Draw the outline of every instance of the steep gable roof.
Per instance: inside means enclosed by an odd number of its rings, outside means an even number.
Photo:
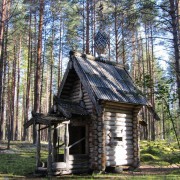
[[[71,51],[70,61],[63,80],[59,93],[59,97],[64,87],[65,83],[68,79],[68,75],[71,69],[75,70],[75,71],[80,79],[80,80],[88,94],[94,104],[97,104],[98,100],[113,101],[113,102],[126,103],[138,105],[146,105],[148,104],[146,98],[144,98],[142,94],[134,84],[131,78],[125,68],[117,64],[101,62],[100,61],[96,61],[94,57],[91,56],[78,53],[72,53]]]

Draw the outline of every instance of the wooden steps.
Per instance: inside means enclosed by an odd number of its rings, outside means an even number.
[[[53,172],[57,175],[58,174],[74,174],[78,173],[76,174],[83,173],[88,173],[89,169],[89,156],[85,154],[77,154],[73,155],[69,155],[69,161],[67,166],[67,163],[63,162],[55,162],[52,164],[52,168]]]

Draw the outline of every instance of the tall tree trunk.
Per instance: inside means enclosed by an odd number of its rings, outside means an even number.
[[[31,82],[32,66],[32,31],[31,33],[32,29],[32,17],[31,6],[30,9],[29,21],[28,36],[28,56],[27,60],[28,58],[27,74],[26,87],[26,91],[25,91],[26,93],[24,113],[24,123],[26,123],[28,121],[29,117],[30,101],[30,96]],[[22,140],[26,140],[29,139],[28,134],[29,134],[28,131],[30,131],[24,128],[24,130]],[[30,2],[31,4],[31,1]]]
[[[3,117],[3,113],[2,111],[3,107],[2,100],[3,96],[2,98],[3,82],[3,64],[4,66],[3,58],[4,60],[3,55],[3,51],[2,53],[3,47],[3,43],[4,31],[5,25],[6,15],[6,11],[7,7],[6,4],[7,4],[6,0],[4,0],[2,1],[1,14],[0,29],[0,139],[2,139],[2,133]]]
[[[12,74],[12,78],[11,93],[11,113],[10,111],[11,115],[11,128],[10,126],[11,134],[11,140],[14,140],[15,134],[14,135],[15,131],[15,125],[16,121],[15,116],[15,97],[16,81],[16,67],[17,63],[16,50],[16,42],[14,42],[14,57]]]
[[[62,76],[61,72],[62,66],[61,67],[62,59],[62,18],[60,15],[60,19],[59,34],[60,37],[59,44],[58,59],[58,90],[59,90]],[[84,30],[83,31],[84,33]]]
[[[38,38],[37,55],[36,70],[35,83],[34,100],[34,111],[35,113],[39,113],[40,111],[40,92],[41,76],[41,63],[42,47],[42,37],[43,23],[44,7],[44,0],[40,0],[40,4],[39,8],[40,6],[39,19],[39,27]],[[36,131],[36,126],[34,123],[33,134],[33,143],[37,142],[36,141],[36,137],[37,135],[36,136],[37,129]]]
[[[55,37],[54,30],[54,16],[53,18],[52,33],[52,38],[51,42],[52,40],[51,48],[51,52],[50,67],[50,87],[49,85],[50,89],[49,104],[49,112],[50,112],[52,104],[52,93],[53,79],[53,72],[54,58],[54,54],[53,56],[54,50],[54,35]]]
[[[40,92],[41,76],[41,63],[42,47],[42,38],[43,22],[44,6],[44,0],[40,0],[40,6],[39,23],[39,27],[38,38],[37,55],[36,70],[35,83],[35,87],[34,104],[34,110],[37,114],[39,112],[40,108]]]
[[[90,44],[89,40],[89,36],[90,30],[89,31],[90,24],[89,20],[90,16],[89,18],[90,12],[90,7],[89,9],[90,3],[89,5],[90,1],[89,3],[90,0],[86,0],[86,54],[89,54],[90,52],[89,46],[90,48],[89,44]]]
[[[119,59],[118,48],[118,26],[117,28],[118,25],[117,20],[118,22],[117,11],[117,4],[115,4],[115,9],[114,14],[115,18],[114,16],[115,20],[114,22],[115,22],[114,26],[116,27],[114,27],[115,33],[115,53],[116,60],[117,64],[119,60],[118,57]]]
[[[42,101],[43,97],[42,99],[43,95],[43,91],[44,79],[44,72],[45,62],[45,58],[46,44],[44,44],[43,52],[42,65],[41,79],[42,79],[41,83],[40,96],[40,114],[42,111]],[[47,35],[46,30],[46,23],[44,29],[45,29],[44,36],[44,40],[46,43],[46,33]]]
[[[178,101],[179,101],[178,104],[180,109],[180,61],[179,63],[180,59],[180,54],[179,54],[180,52],[179,47],[178,30],[178,22],[177,24],[178,20],[178,12],[177,14],[178,7],[175,6],[175,0],[169,0],[170,6],[170,12],[172,28],[173,38],[173,43],[175,59],[175,65],[176,77],[177,89]]]
[[[19,140],[20,138],[19,134],[21,134],[19,127],[20,122],[19,121],[19,95],[20,89],[19,91],[20,79],[20,65],[21,49],[21,38],[20,36],[19,46],[19,50],[17,60],[17,83],[16,87],[17,87],[16,104],[16,116],[15,120],[16,118],[15,131],[15,140]]]

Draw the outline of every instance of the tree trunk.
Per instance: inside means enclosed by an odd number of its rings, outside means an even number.
[[[175,59],[175,66],[176,76],[177,90],[178,100],[179,102],[178,103],[180,109],[180,61],[179,63],[180,59],[179,48],[178,29],[178,18],[177,14],[178,16],[177,9],[179,7],[175,7],[175,0],[169,0],[170,6],[170,12],[172,28],[173,39],[173,43]]]
[[[34,105],[34,110],[37,114],[39,112],[40,108],[40,92],[41,76],[41,63],[42,47],[42,38],[43,22],[44,6],[44,0],[40,0],[40,6],[39,23],[39,27],[38,38],[37,55],[36,69],[35,84],[35,88]]]
[[[40,0],[40,4],[39,8],[40,6],[39,21],[39,27],[38,38],[37,55],[36,69],[35,82],[34,100],[34,111],[35,113],[39,113],[40,111],[40,92],[41,76],[41,62],[42,46],[42,38],[43,22],[44,6],[44,0]],[[33,143],[37,142],[36,141],[36,134],[37,130],[36,129],[36,125],[34,125],[33,134]]]
[[[60,20],[59,33],[60,38],[59,43],[59,50],[58,54],[59,52],[58,57],[58,90],[59,90],[62,76],[61,72],[62,66],[61,67],[62,61],[62,17],[60,17]]]
[[[3,0],[2,3],[1,14],[0,29],[0,139],[2,139],[2,133],[3,117],[3,111],[2,113],[3,107],[2,100],[3,96],[2,98],[3,82],[3,68],[4,62],[3,62],[4,60],[2,52],[3,48],[3,44],[4,30],[5,26],[6,12],[7,7],[6,4],[6,0]]]
[[[51,52],[50,67],[50,89],[49,104],[49,112],[50,112],[52,104],[52,92],[53,78],[53,72],[54,58],[54,54],[53,56],[54,50],[54,34],[55,36],[54,31],[54,18],[53,18],[52,33],[52,37]]]
[[[89,5],[89,0],[86,0],[86,54],[89,54],[90,53],[89,46],[89,25],[90,27],[89,18],[89,14],[90,10]]]
[[[20,138],[19,134],[22,134],[20,133],[19,124],[20,124],[19,119],[19,95],[20,89],[19,91],[20,79],[20,65],[21,49],[21,36],[20,38],[19,45],[19,49],[17,61],[17,77],[18,75],[17,79],[17,83],[16,87],[17,87],[16,104],[16,117],[15,132],[15,140],[20,140]]]
[[[119,60],[118,61],[119,56],[118,58],[119,54],[118,56],[118,30],[117,23],[118,25],[117,20],[117,6],[115,3],[115,9],[114,13],[116,14],[114,14],[115,18],[114,16],[115,20],[114,22],[115,22],[114,26],[116,27],[114,27],[115,33],[115,52],[116,60],[117,64]]]

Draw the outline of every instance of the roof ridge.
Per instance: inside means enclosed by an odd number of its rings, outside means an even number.
[[[76,57],[80,57],[85,59],[92,60],[97,62],[101,62],[106,64],[111,65],[122,68],[126,68],[125,66],[121,64],[114,61],[109,61],[106,59],[102,57],[94,57],[93,55],[82,53],[75,51],[70,51],[69,53],[70,57],[74,56]]]

